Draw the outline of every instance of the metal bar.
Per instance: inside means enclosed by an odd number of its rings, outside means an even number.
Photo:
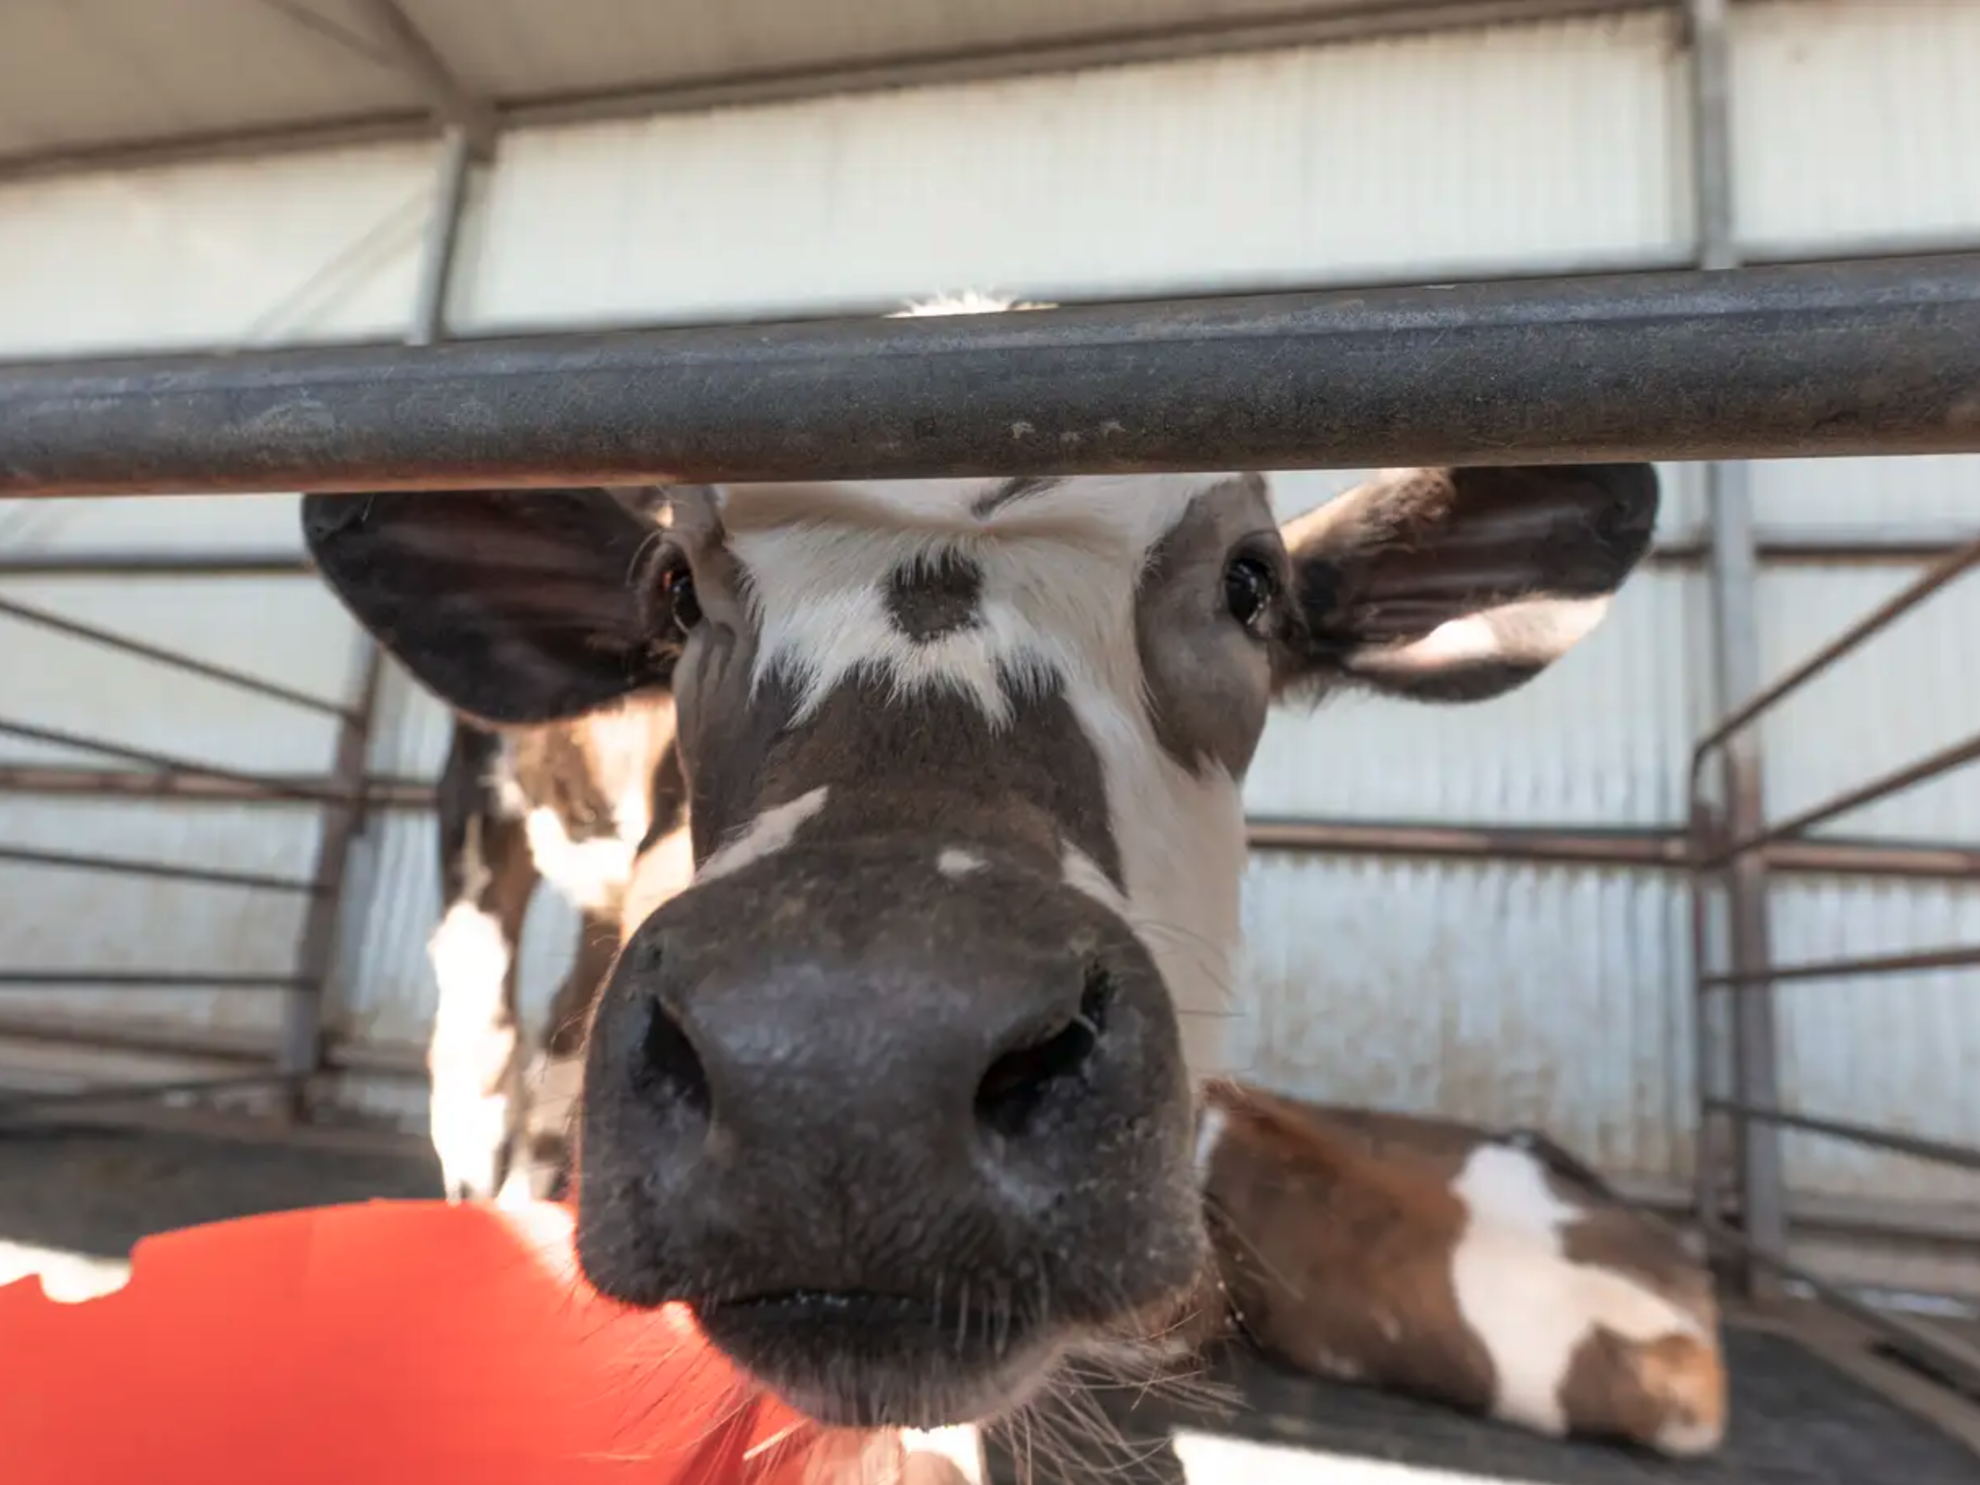
[[[145,1101],[169,1097],[263,1087],[284,1088],[296,1082],[294,1076],[277,1072],[229,1077],[92,1087],[48,1093],[0,1095],[0,1122],[18,1122],[24,1115],[31,1118],[42,1109],[58,1110],[85,1105]]]
[[[226,870],[0,845],[0,861],[157,878],[192,883],[302,893],[317,891],[315,884],[306,880]]]
[[[1858,564],[1937,563],[1980,540],[1980,527],[1965,522],[1893,527],[1873,527],[1856,530],[1755,526],[1755,556],[1765,564]],[[1679,534],[1654,544],[1645,560],[1657,565],[1679,566],[1703,563],[1709,559],[1710,535],[1709,529]]]
[[[423,260],[409,344],[416,346],[433,345],[445,339],[446,310],[458,237],[474,155],[474,145],[466,130],[456,125],[448,129],[438,173],[430,226],[431,234]]]
[[[232,769],[62,730],[0,719],[0,735],[92,752],[184,775],[203,776],[257,789],[267,796],[310,803],[331,803],[336,797],[270,777]]]
[[[1700,1221],[1715,1220],[1723,1214],[1725,1155],[1709,1105],[1720,1085],[1718,1049],[1712,1018],[1713,1007],[1705,998],[1706,968],[1711,962],[1711,899],[1695,874],[1690,879],[1690,925],[1694,981],[1692,1017],[1696,1118],[1694,1134],[1693,1175],[1695,1210]],[[1716,814],[1694,796],[1691,802],[1691,839],[1695,845],[1711,838],[1718,827]]]
[[[1706,988],[1737,988],[1752,984],[1839,978],[1857,975],[1890,974],[1980,966],[1980,947],[1963,946],[1933,950],[1769,967],[1752,976],[1736,973],[1705,975],[1699,983]]]
[[[1980,540],[1948,555],[1906,588],[1882,604],[1798,666],[1751,697],[1702,739],[1694,751],[1694,773],[1702,766],[1703,757],[1742,730],[1765,711],[1821,673],[1980,562]]]
[[[1739,1100],[1711,1099],[1708,1106],[1739,1119],[1798,1130],[1884,1149],[1922,1160],[1980,1172],[1980,1149],[1874,1127],[1793,1112],[1774,1105],[1757,1105]]]
[[[1689,39],[1694,190],[1698,263],[1708,277],[1722,281],[1739,270],[1731,134],[1731,67],[1726,0],[1685,0]],[[1708,569],[1712,592],[1714,669],[1722,707],[1737,705],[1761,685],[1757,606],[1757,548],[1746,469],[1721,455],[1705,469],[1710,539]],[[1777,1132],[1751,1123],[1737,1126],[1737,1184],[1742,1218],[1757,1242],[1774,1245],[1786,1241],[1785,1196]],[[1773,996],[1764,986],[1738,998],[1732,1007],[1734,1086],[1744,1100],[1776,1102],[1778,1067]],[[1771,962],[1766,862],[1747,856],[1730,873],[1730,943],[1735,970],[1747,974]],[[1728,828],[1736,834],[1757,827],[1763,819],[1761,756],[1757,738],[1749,737],[1724,750],[1722,779]],[[1757,1297],[1765,1281],[1751,1270],[1737,1276],[1743,1289]],[[1693,894],[1704,893],[1707,883],[1695,876]],[[1694,775],[1693,818],[1698,823],[1697,802]]]
[[[0,372],[0,494],[135,493],[513,486],[580,481],[825,479],[1540,461],[1770,457],[1980,450],[1980,256],[1904,264],[1781,269],[1068,310],[454,344],[414,349],[307,349]]]
[[[1869,1305],[1842,1288],[1788,1259],[1782,1251],[1757,1243],[1713,1220],[1700,1224],[1707,1241],[1735,1251],[1751,1264],[1804,1284],[1823,1301],[1901,1345],[1945,1365],[1968,1388],[1980,1388],[1980,1350],[1946,1331],[1924,1327],[1903,1317]]]
[[[1247,821],[1248,844],[1254,850],[1543,861],[1593,865],[1679,867],[1688,859],[1683,838],[1679,832],[1484,826],[1474,827],[1414,823],[1321,821],[1254,818]]]
[[[96,989],[137,988],[177,989],[190,988],[260,990],[292,990],[300,983],[296,978],[226,972],[219,973],[61,969],[0,969],[0,988],[37,988],[57,986]]]
[[[309,902],[297,950],[297,982],[287,999],[279,1042],[278,1066],[299,1080],[322,1070],[324,1049],[324,1009],[335,952],[341,895],[352,845],[363,823],[362,788],[372,718],[383,670],[383,652],[367,638],[360,641],[361,673],[355,704],[340,724],[332,772],[343,799],[325,807],[313,877],[318,889]],[[298,1119],[308,1119],[306,1082],[297,1082],[297,1099],[289,1112]]]
[[[1980,735],[1976,735],[1848,792],[1824,804],[1763,829],[1748,831],[1701,858],[1696,865],[1700,872],[1712,872],[1749,857],[1759,847],[1797,836],[1826,821],[1905,790],[1980,759]]]
[[[464,86],[430,40],[393,0],[349,0],[391,55],[400,70],[418,89],[435,118],[459,130],[478,155],[491,155],[499,125],[493,105]]]
[[[0,615],[94,643],[103,647],[197,675],[249,692],[319,713],[341,716],[343,709],[335,703],[254,676],[160,648],[0,596]]]
[[[306,559],[282,553],[227,553],[111,552],[0,553],[0,577],[198,577],[205,578],[314,576],[314,568]],[[1765,562],[1803,564],[1934,562],[1980,538],[1980,532],[1967,523],[1854,532],[1788,528],[1759,528],[1756,533],[1757,555]],[[1708,537],[1688,532],[1654,545],[1647,558],[1652,564],[1678,566],[1704,562],[1708,551]]]
[[[243,785],[226,780],[176,774],[125,770],[95,770],[43,765],[0,765],[0,793],[44,794],[59,796],[102,797],[284,806],[296,803],[315,804],[331,797],[332,780],[305,776],[274,776],[274,781],[290,792],[276,798],[261,785]],[[422,810],[434,807],[435,787],[426,781],[386,777],[370,777],[363,784],[366,809]]]
[[[170,1024],[121,1016],[78,1014],[73,1011],[23,1010],[8,1006],[0,1009],[0,1042],[23,1042],[72,1049],[265,1069],[272,1060],[272,1049],[265,1038],[203,1026],[195,1028],[178,1021]]]
[[[53,551],[0,553],[0,578],[31,577],[235,577],[314,576],[314,567],[301,555],[283,552],[75,552]]]

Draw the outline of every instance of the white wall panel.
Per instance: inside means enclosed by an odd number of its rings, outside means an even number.
[[[1772,819],[1786,818],[1980,733],[1980,689],[1974,686],[1973,637],[1980,632],[1980,575],[1972,575],[1946,588],[1784,701],[1759,724],[1765,751],[1766,806]],[[1759,583],[1763,677],[1783,674],[1916,579],[1917,568],[1894,566],[1771,569]],[[1816,834],[1971,842],[1980,836],[1980,765],[1946,775],[1819,827]]]
[[[431,206],[435,152],[430,145],[407,145],[75,176],[0,187],[0,358],[403,335],[411,318],[421,234]]]
[[[0,861],[0,965],[12,971],[48,969],[250,974],[284,977],[294,974],[304,898],[296,894]],[[318,834],[317,815],[305,808],[0,796],[0,844],[307,880]],[[227,1038],[272,1036],[280,1020],[280,994],[266,990],[25,988],[0,991],[0,1015],[29,1014],[131,1032],[163,1028],[195,1033],[209,1030]]]
[[[0,615],[0,645],[5,677],[0,716],[248,772],[327,773],[334,744],[334,719]],[[190,581],[155,578],[61,578],[8,579],[0,592],[23,604],[285,685],[306,694],[340,702],[351,694],[357,652],[352,628],[328,590],[319,582],[287,577]],[[98,755],[0,737],[0,761],[107,766]]]
[[[1971,1092],[1980,1073],[1980,974],[1966,970],[1792,983],[1777,988],[1781,1094],[1784,1105],[1814,1115],[1980,1146],[1980,1101]],[[1788,880],[1775,887],[1772,923],[1778,961],[1784,964],[1980,944],[1980,885]],[[1788,1182],[1798,1191],[1884,1200],[1980,1204],[1980,1176],[1834,1139],[1791,1133],[1784,1137]]]
[[[1737,231],[1745,242],[1802,246],[1825,241],[1980,235],[1980,117],[1980,6],[1957,0],[1772,0],[1732,6],[1732,92]]]
[[[1401,862],[1260,853],[1246,883],[1245,918],[1252,958],[1229,1044],[1238,1069],[1269,1086],[1311,1097],[1543,1128],[1608,1171],[1664,1178],[1689,1168],[1690,1086],[1688,906],[1679,882],[1668,875],[1495,864]]]
[[[1675,140],[1681,95],[1669,16],[1656,13],[845,97],[524,133],[506,140],[457,285],[455,322],[486,330],[562,321],[697,319],[893,304],[904,298],[965,288],[1072,295],[1399,272],[1438,273],[1561,258],[1615,259],[1670,249],[1688,230]]]
[[[150,553],[291,554],[299,558],[303,551],[298,515],[299,497],[291,493],[252,495],[89,498],[20,498],[0,500],[0,545],[10,556],[25,557],[58,554]]]
[[[1926,456],[1881,459],[1851,458],[1766,461],[1749,464],[1747,476],[1756,519],[1762,526],[1825,529],[1839,532],[1961,530],[1980,537],[1980,457],[1969,455]]]

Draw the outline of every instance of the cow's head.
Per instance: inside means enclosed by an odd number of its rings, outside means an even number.
[[[1646,548],[1658,500],[1651,467],[1627,465],[1389,472],[1281,532],[1256,474],[678,488],[660,521],[606,490],[311,496],[303,520],[319,569],[358,618],[424,684],[461,712],[494,725],[543,723],[672,688],[690,791],[697,880],[629,930],[591,1026],[577,1173],[581,1264],[601,1291],[639,1305],[688,1300],[716,1344],[794,1404],[831,1423],[931,1425],[984,1418],[1028,1398],[1067,1353],[1161,1330],[1200,1280],[1207,1249],[1191,1158],[1193,1052],[1208,1050],[1231,1003],[1245,837],[1239,786],[1275,696],[1353,686],[1432,702],[1482,700],[1523,683],[1585,635]]]

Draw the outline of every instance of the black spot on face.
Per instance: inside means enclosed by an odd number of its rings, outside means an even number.
[[[931,562],[911,563],[895,570],[888,580],[886,599],[889,614],[898,631],[917,643],[927,643],[974,626],[979,622],[982,572],[975,562],[957,553],[945,550]]]

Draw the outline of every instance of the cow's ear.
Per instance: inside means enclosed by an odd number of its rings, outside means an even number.
[[[643,569],[660,528],[647,505],[602,488],[314,494],[301,502],[306,545],[321,575],[360,624],[423,685],[459,713],[497,725],[542,723],[584,715],[640,689],[666,684],[678,652],[678,637],[660,589]]]
[[[1388,471],[1290,524],[1283,530],[1296,582],[1293,620],[1278,657],[1277,682],[1282,690],[1319,690],[1345,681],[1424,701],[1459,702],[1490,698],[1517,688],[1556,660],[1597,627],[1614,594],[1648,551],[1659,505],[1659,477],[1650,463],[1472,468],[1425,468]]]

